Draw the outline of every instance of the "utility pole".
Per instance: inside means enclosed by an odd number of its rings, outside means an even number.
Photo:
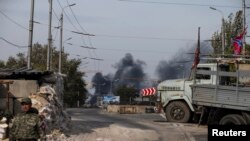
[[[59,20],[61,20],[60,24],[61,22],[60,31],[60,45],[59,60],[59,65],[58,72],[61,73],[62,59],[62,48],[63,44],[62,46],[63,42],[62,44],[63,34],[63,10],[61,14],[61,19]]]
[[[224,30],[225,25],[224,22],[225,24],[224,17],[223,15],[222,20],[222,25],[221,29],[222,39],[222,54],[224,58],[225,52],[225,28]]]
[[[63,41],[63,13],[65,8],[70,7],[76,5],[75,3],[68,5],[62,8],[60,23],[61,23],[60,30],[60,48],[59,57],[59,61],[58,72],[61,73],[62,61],[62,55]]]
[[[47,70],[48,72],[51,68],[50,64],[51,60],[51,56],[49,55],[51,55],[51,51],[52,39],[51,29],[52,17],[52,0],[49,0],[49,18],[48,33],[48,40],[47,55]]]
[[[210,9],[220,12],[222,17],[222,22],[221,31],[221,35],[222,49],[222,54],[224,57],[225,43],[225,31],[224,26],[225,28],[224,14],[222,11],[213,7],[210,7]]]
[[[29,39],[28,48],[27,63],[27,68],[30,69],[31,67],[31,57],[32,49],[33,35],[33,25],[34,11],[34,0],[31,0],[31,11],[30,15],[29,28]]]
[[[246,23],[246,19],[245,10],[246,9],[245,0],[242,0],[243,8],[243,28],[241,29],[245,30]],[[243,55],[245,55],[245,41],[246,43],[245,38],[245,33],[243,36],[243,53],[242,51]]]

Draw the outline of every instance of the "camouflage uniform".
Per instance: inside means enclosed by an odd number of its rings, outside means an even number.
[[[41,124],[39,116],[36,111],[34,113],[34,109],[31,108],[30,110],[26,112],[22,112],[18,114],[17,115],[14,119],[13,122],[10,133],[10,141],[37,141],[40,137],[40,141],[44,141],[45,139],[45,134],[43,131],[41,127]]]
[[[25,112],[27,113],[21,112],[23,113],[19,113],[14,119],[13,124],[11,130],[11,137],[12,141],[19,140],[30,140],[34,141],[40,138],[41,136],[41,141],[44,140],[44,133],[41,128],[40,124],[40,120],[38,114],[31,112]]]

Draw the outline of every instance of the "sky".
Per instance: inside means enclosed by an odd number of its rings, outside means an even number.
[[[227,18],[228,15],[242,9],[242,0],[53,0],[52,25],[52,31],[53,45],[59,51],[60,31],[57,27],[60,26],[60,15],[62,12],[64,17],[63,24],[63,39],[64,51],[69,54],[71,59],[88,57],[88,59],[83,59],[83,63],[79,69],[86,72],[86,80],[90,81],[93,75],[99,71],[105,75],[111,73],[115,74],[116,70],[114,67],[127,53],[131,54],[134,60],[140,60],[146,63],[144,70],[147,75],[152,79],[157,77],[155,71],[160,61],[170,59],[177,55],[180,51],[185,51],[196,45],[198,36],[198,27],[201,28],[200,34],[201,41],[211,39],[212,34],[221,29],[221,25],[222,17]],[[31,0],[0,0],[0,60],[6,60],[10,56],[14,56],[19,52],[27,54],[28,48],[30,11],[31,7]],[[47,0],[35,0],[33,43],[39,43],[44,45],[48,43],[49,4]],[[96,36],[89,36],[73,33],[72,31],[91,34]],[[246,24],[250,22],[248,15],[250,11],[246,9]],[[246,0],[247,6],[250,6],[250,0]],[[92,49],[80,47],[82,46],[92,47]],[[211,6],[218,10],[213,10],[209,8]],[[71,4],[77,4],[71,7],[67,6]],[[246,43],[250,43],[248,38]],[[73,38],[70,40],[66,39]]]

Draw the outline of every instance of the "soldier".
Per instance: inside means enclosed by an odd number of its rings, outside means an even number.
[[[10,141],[38,141],[39,138],[41,140],[39,141],[44,141],[45,139],[44,133],[41,128],[40,123],[39,115],[37,113],[39,112],[35,111],[34,113],[34,109],[30,106],[32,106],[32,103],[30,98],[26,97],[21,100],[21,108],[22,112],[16,115],[18,116],[14,117],[13,123],[11,129],[10,137]]]

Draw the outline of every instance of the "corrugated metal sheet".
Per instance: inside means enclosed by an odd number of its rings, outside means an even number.
[[[236,91],[222,89],[218,89],[217,98],[216,96],[216,101],[219,101],[230,104],[237,104],[237,98]]]
[[[24,68],[14,69],[4,68],[0,68],[0,79],[21,79],[38,80],[40,77],[52,74],[54,72],[48,71],[39,71],[31,69],[27,69],[25,66]]]
[[[199,105],[208,106],[222,107],[221,106],[229,108],[228,107],[235,109],[240,109],[249,110],[250,104],[250,87],[240,87],[238,88],[238,92],[237,94],[236,87],[230,86],[225,86],[199,85],[195,85],[197,86],[193,87],[193,102],[195,103],[199,103]],[[215,89],[217,86],[217,93],[215,93]]]
[[[242,92],[239,97],[238,99],[238,103],[245,103],[250,106],[250,93],[248,92]]]
[[[195,87],[194,92],[193,99],[196,100],[200,100],[213,101],[214,93],[214,89],[210,88],[212,89],[200,87]]]

